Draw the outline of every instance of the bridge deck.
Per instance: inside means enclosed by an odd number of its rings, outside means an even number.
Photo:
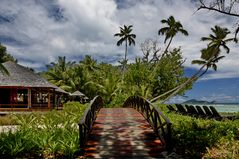
[[[141,114],[132,108],[102,108],[98,114],[91,133],[88,140],[85,150],[85,157],[88,158],[150,158],[162,158],[161,152],[165,150],[161,142],[156,136],[150,126]]]

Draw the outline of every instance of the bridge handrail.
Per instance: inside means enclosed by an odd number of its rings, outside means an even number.
[[[103,100],[101,96],[97,96],[92,100],[91,100],[90,104],[86,110],[85,111],[83,116],[78,124],[79,128],[80,146],[80,148],[84,148],[91,130],[94,122],[96,118],[97,113],[103,106]]]
[[[159,136],[162,142],[166,147],[167,150],[170,151],[172,150],[172,145],[171,140],[172,142],[171,135],[172,137],[171,130],[171,126],[172,124],[168,118],[156,107],[146,99],[142,97],[136,96],[131,96],[124,102],[123,107],[131,107],[135,109],[141,113],[145,118],[151,126],[155,132],[157,136]]]

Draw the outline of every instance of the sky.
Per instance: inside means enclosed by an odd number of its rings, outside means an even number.
[[[0,42],[7,47],[8,52],[17,59],[19,64],[33,68],[38,71],[46,69],[46,65],[57,60],[57,56],[65,56],[69,60],[79,61],[86,55],[90,55],[99,62],[108,62],[117,65],[119,60],[123,59],[124,55],[124,46],[120,47],[116,47],[117,37],[112,36],[119,31],[119,26],[126,25],[133,25],[133,33],[137,34],[135,47],[129,47],[129,61],[134,61],[135,57],[143,57],[139,46],[147,39],[154,39],[159,41],[161,49],[165,48],[164,37],[157,34],[159,29],[164,26],[160,21],[167,18],[172,15],[183,24],[184,28],[190,33],[188,37],[178,34],[173,40],[172,47],[181,47],[183,57],[187,60],[184,64],[187,74],[191,74],[199,68],[195,65],[191,65],[191,61],[200,57],[200,50],[206,46],[205,42],[200,41],[201,37],[208,36],[211,32],[210,28],[219,25],[228,28],[233,33],[239,20],[235,18],[204,10],[197,11],[198,3],[194,0],[99,0],[10,0],[1,0],[0,11]],[[235,59],[239,59],[239,54],[238,52],[239,44],[229,44],[231,51],[218,65],[218,72],[211,71],[196,83],[191,90],[186,93],[186,97],[179,97],[172,99],[176,101],[182,101],[194,98],[200,100],[215,100],[221,102],[239,102],[239,62]]]

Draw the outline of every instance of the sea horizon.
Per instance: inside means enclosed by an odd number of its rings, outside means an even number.
[[[188,105],[192,105],[205,106],[214,106],[218,112],[225,112],[232,113],[239,112],[239,103],[191,103],[193,104],[188,103]]]

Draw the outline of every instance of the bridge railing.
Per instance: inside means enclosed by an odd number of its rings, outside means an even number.
[[[103,101],[102,97],[98,96],[96,96],[90,103],[89,107],[85,110],[85,112],[78,125],[79,125],[80,148],[84,148],[91,130],[94,122],[96,118],[97,113],[103,106]]]
[[[131,96],[124,102],[123,107],[131,107],[135,109],[141,113],[145,118],[151,126],[155,132],[158,137],[160,137],[160,138],[162,142],[166,147],[167,150],[170,151],[172,150],[171,135],[171,126],[172,124],[168,118],[157,108],[151,103],[147,100],[142,97],[136,96]]]

